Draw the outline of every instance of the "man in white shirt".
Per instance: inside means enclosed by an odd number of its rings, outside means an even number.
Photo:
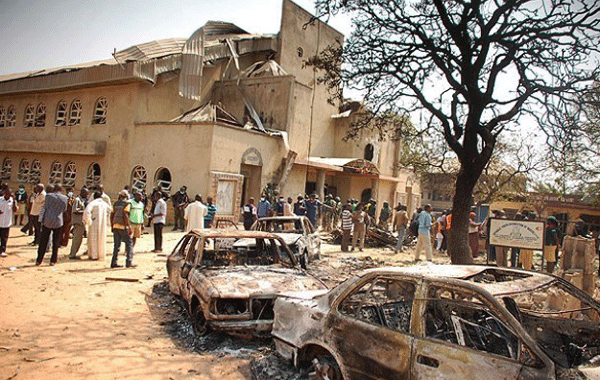
[[[186,221],[186,227],[185,231],[188,232],[194,229],[202,229],[204,226],[204,218],[208,212],[207,208],[202,202],[202,198],[199,194],[195,196],[195,202],[191,203],[185,208],[184,217]]]
[[[154,225],[154,236],[155,248],[151,252],[162,252],[162,232],[165,222],[166,222],[167,206],[165,201],[162,197],[160,193],[155,193],[153,199],[155,202],[155,206],[153,212],[153,217],[152,221]]]
[[[0,257],[7,257],[6,248],[9,235],[10,227],[11,227],[14,213],[17,211],[17,205],[13,196],[12,195],[11,190],[7,187],[3,192],[2,196],[0,199]]]
[[[40,240],[41,232],[41,224],[39,220],[39,217],[41,210],[45,203],[46,192],[42,183],[38,183],[34,189],[34,194],[32,198],[32,206],[30,214],[33,219],[34,231],[34,241],[29,245],[38,245]]]

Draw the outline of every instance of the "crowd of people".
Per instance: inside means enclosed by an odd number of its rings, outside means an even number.
[[[45,186],[39,182],[34,188],[31,194],[27,194],[22,184],[14,194],[8,185],[0,184],[0,257],[7,257],[6,251],[10,230],[13,225],[20,226],[23,233],[33,236],[32,246],[37,246],[36,265],[41,265],[47,252],[52,250],[49,265],[57,264],[59,247],[67,247],[71,239],[69,259],[79,261],[84,254],[91,260],[101,260],[105,258],[109,228],[113,235],[114,241],[110,268],[122,267],[118,261],[120,246],[125,245],[125,266],[132,268],[136,266],[133,262],[133,251],[137,241],[142,235],[145,222],[154,229],[154,248],[151,252],[162,252],[162,233],[167,217],[167,201],[172,198],[175,224],[173,230],[189,231],[194,228],[210,228],[217,210],[212,198],[208,196],[206,205],[199,194],[195,196],[194,202],[190,202],[185,186],[171,196],[159,187],[155,187],[149,199],[144,191],[126,186],[118,194],[118,199],[113,203],[101,184],[95,189],[82,187],[76,196],[70,187],[65,189],[59,184]],[[80,252],[84,237],[87,239],[86,249],[81,255]],[[24,215],[28,217],[24,225]]]

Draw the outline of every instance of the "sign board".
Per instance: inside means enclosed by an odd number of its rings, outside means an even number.
[[[541,221],[512,220],[506,219],[490,218],[490,230],[488,236],[490,245],[536,250],[543,250],[544,244],[544,239],[545,223]]]

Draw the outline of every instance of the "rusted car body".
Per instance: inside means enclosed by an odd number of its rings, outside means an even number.
[[[255,231],[227,230],[192,230],[182,238],[168,258],[167,265],[170,291],[186,300],[192,320],[192,325],[197,335],[202,335],[211,330],[223,331],[231,334],[245,337],[269,336],[273,321],[273,303],[278,294],[284,291],[305,291],[326,289],[325,285],[299,268],[295,259],[289,248],[281,238],[273,234]]]
[[[251,229],[253,230],[273,233],[283,238],[294,254],[303,268],[306,268],[307,264],[311,261],[319,258],[321,242],[320,236],[306,216],[280,216],[278,217],[266,217],[258,219],[253,225]]]
[[[482,266],[442,266],[429,265],[406,268],[380,268],[364,271],[333,289],[316,295],[299,293],[280,296],[275,303],[275,320],[272,333],[279,353],[297,366],[312,367],[313,378],[324,379],[523,379],[600,379],[600,304],[561,278],[528,271]]]

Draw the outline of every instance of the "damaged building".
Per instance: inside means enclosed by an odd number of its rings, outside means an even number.
[[[93,188],[102,183],[111,197],[126,185],[150,191],[155,184],[172,193],[185,184],[189,193],[216,196],[219,217],[237,220],[240,206],[251,196],[258,197],[265,186],[271,182],[286,196],[315,192],[322,197],[330,193],[343,199],[358,198],[409,204],[409,212],[419,203],[420,191],[414,174],[400,170],[394,165],[400,142],[381,141],[366,132],[359,140],[342,141],[352,119],[351,111],[328,103],[329,94],[325,85],[318,83],[318,74],[304,62],[328,46],[343,43],[343,35],[319,20],[311,20],[310,14],[289,0],[283,0],[280,32],[273,35],[253,34],[227,22],[209,22],[186,39],[176,38],[145,43],[116,52],[107,60],[33,72],[0,76],[0,143],[1,179],[14,187],[24,183],[29,191],[34,183],[59,183],[77,188],[86,185]]]

